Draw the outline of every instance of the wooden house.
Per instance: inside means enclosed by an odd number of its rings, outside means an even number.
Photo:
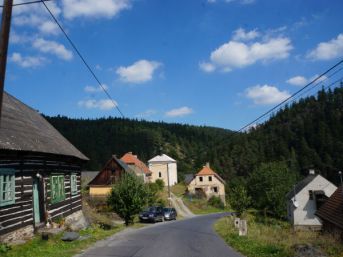
[[[317,216],[322,220],[323,226],[323,230],[328,232],[338,237],[343,241],[343,186],[340,186],[331,196],[319,209],[316,213],[316,217]]]
[[[123,173],[133,171],[123,161],[119,159],[114,155],[112,155],[111,159],[108,160],[102,170],[97,174],[93,180],[89,182],[89,193],[91,197],[100,197],[102,198],[107,196],[110,192],[113,185],[119,180]]]
[[[8,241],[32,234],[35,229],[46,224],[47,220],[59,217],[65,218],[76,213],[81,213],[80,174],[81,166],[88,159],[66,139],[35,110],[24,104],[9,94],[4,93],[3,100],[3,107],[0,128],[0,241]]]
[[[142,178],[145,183],[146,183],[150,182],[152,173],[149,169],[142,161],[138,159],[137,155],[132,154],[132,152],[128,152],[121,157],[121,160],[129,166],[129,167],[137,176]]]

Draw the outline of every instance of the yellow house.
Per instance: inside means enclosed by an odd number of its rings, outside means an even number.
[[[220,197],[224,204],[225,206],[225,181],[214,171],[210,168],[209,163],[207,163],[194,177],[189,183],[187,188],[189,193],[194,194],[204,194],[208,200],[211,196],[216,196]]]

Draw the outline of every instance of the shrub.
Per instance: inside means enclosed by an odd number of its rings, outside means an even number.
[[[212,206],[217,208],[222,209],[224,208],[224,205],[221,199],[219,199],[221,198],[217,196],[213,196],[208,200],[208,204]]]
[[[162,191],[164,189],[165,185],[164,181],[162,179],[158,179],[155,181],[155,185],[156,184],[158,189],[160,190],[158,191]]]
[[[141,210],[147,203],[148,197],[149,195],[147,187],[135,174],[125,173],[121,178],[113,187],[107,200],[108,204],[120,217],[124,219],[126,227],[133,222],[134,215],[138,214]]]

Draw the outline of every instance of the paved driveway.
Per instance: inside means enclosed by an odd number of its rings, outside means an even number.
[[[117,234],[106,240],[98,242],[95,246],[87,250],[78,256],[89,257],[101,257],[105,256],[122,257],[243,257],[230,248],[226,244],[213,230],[213,223],[219,218],[225,216],[225,214],[212,214],[200,216],[179,221],[174,221],[159,223],[139,229],[127,230]]]

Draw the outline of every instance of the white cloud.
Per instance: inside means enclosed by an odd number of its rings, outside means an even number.
[[[166,112],[165,115],[169,117],[180,117],[191,114],[192,112],[193,114],[193,110],[190,108],[186,106],[182,107],[174,109],[171,110]]]
[[[290,52],[293,48],[290,39],[285,37],[280,37],[276,38],[270,38],[266,41],[261,42],[257,42],[249,44],[232,40],[220,46],[210,54],[210,63],[217,69],[219,69],[225,72],[231,71],[232,69],[245,67],[253,64],[260,61],[267,61],[271,60],[284,59],[288,57]]]
[[[131,0],[72,0],[63,0],[63,10],[64,16],[68,19],[72,19],[78,17],[85,17],[100,18],[104,17],[107,18],[111,18],[117,15],[122,11],[131,8]]]
[[[307,78],[303,76],[296,76],[289,79],[286,82],[289,84],[297,86],[304,86],[309,83],[316,79],[319,75],[315,75],[309,78]],[[327,79],[327,78],[325,75],[321,77],[314,83],[318,83],[323,81]]]
[[[135,116],[135,117],[140,118],[146,118],[151,117],[151,116],[156,114],[157,112],[157,111],[153,109],[149,109],[145,111],[136,115]]]
[[[315,60],[330,60],[338,57],[342,57],[343,55],[343,34],[341,33],[335,38],[327,42],[322,42],[318,44],[316,48],[309,52],[310,53],[306,56],[309,58]]]
[[[297,86],[303,86],[307,84],[308,82],[307,78],[306,78],[302,76],[297,76],[293,77],[287,80],[286,82],[289,84]]]
[[[10,44],[18,44],[25,43],[31,40],[24,34],[19,34],[13,30],[12,30],[10,34],[10,36],[9,41],[10,39]]]
[[[45,34],[49,34],[56,35],[60,32],[59,27],[56,25],[57,24],[51,21],[46,21],[44,22],[38,27],[39,31]]]
[[[225,0],[225,2],[230,3],[235,2],[245,5],[252,4],[256,1],[254,0]]]
[[[199,64],[199,68],[203,71],[209,73],[214,71],[215,70],[215,66],[211,63],[205,62],[200,62]]]
[[[236,41],[248,41],[256,38],[260,36],[260,34],[256,29],[249,31],[246,32],[243,28],[239,28],[233,32],[233,40]]]
[[[116,71],[116,72],[120,77],[121,80],[128,83],[143,83],[152,80],[155,70],[159,68],[161,65],[161,63],[154,61],[143,60],[139,60],[130,66],[126,67],[120,66]]]
[[[72,52],[71,51],[66,49],[64,45],[58,43],[58,42],[42,39],[44,38],[36,38],[33,43],[33,47],[44,53],[49,53],[55,55],[59,58],[65,60],[71,60],[73,56]]]
[[[28,56],[23,57],[20,53],[15,52],[10,56],[9,60],[24,68],[34,68],[40,66],[46,61],[45,58],[42,57]]]
[[[87,100],[82,100],[78,102],[78,106],[81,107],[88,109],[93,109],[106,110],[110,110],[114,108],[118,105],[115,101],[114,103],[109,99],[104,99],[98,100],[91,99]]]
[[[84,89],[85,92],[89,93],[93,93],[102,92],[104,87],[105,90],[109,89],[107,88],[109,87],[105,84],[102,85],[103,88],[99,87],[101,86],[96,87],[90,86],[86,86]]]
[[[40,5],[42,4],[29,4],[31,5],[26,5],[16,6],[13,10],[13,21],[14,25],[20,26],[27,25],[39,28],[40,25],[48,21],[50,21],[50,16],[45,9]],[[58,6],[54,1],[48,1],[50,2],[46,2],[46,4],[53,14],[58,17],[60,15],[61,11],[61,10]],[[15,3],[19,3],[26,2],[21,0],[19,1],[15,1]]]
[[[288,91],[281,91],[277,88],[273,86],[266,85],[260,86],[261,85],[256,85],[256,86],[248,88],[245,91],[245,96],[253,101],[255,104],[262,105],[276,104],[279,103],[289,97],[290,97],[290,95]]]

